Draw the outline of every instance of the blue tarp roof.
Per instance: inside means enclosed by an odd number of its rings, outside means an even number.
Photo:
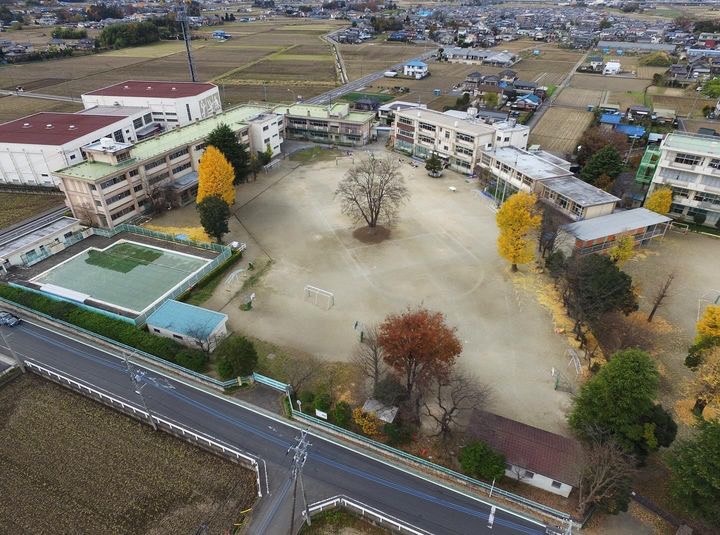
[[[619,125],[615,127],[615,130],[624,134],[630,137],[634,137],[638,138],[643,136],[645,133],[645,128],[640,126],[630,125]]]
[[[602,114],[600,119],[600,123],[605,124],[619,125],[623,116],[619,114]]]
[[[218,326],[227,320],[227,315],[200,307],[172,300],[168,300],[147,318],[148,325],[168,330],[181,335],[186,335],[201,339],[207,339]]]
[[[417,60],[413,60],[406,63],[404,64],[408,66],[419,67],[427,67],[427,64],[421,61]]]

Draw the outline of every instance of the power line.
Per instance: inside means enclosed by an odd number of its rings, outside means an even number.
[[[188,62],[188,66],[191,79],[192,82],[196,82],[196,77],[191,50],[191,38],[186,7],[184,1],[181,5],[177,19],[181,25],[183,39],[185,44]]]

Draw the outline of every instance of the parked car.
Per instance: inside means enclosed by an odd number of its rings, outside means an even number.
[[[0,325],[4,325],[10,327],[14,327],[20,324],[22,321],[20,318],[9,312],[2,311],[0,314]]]

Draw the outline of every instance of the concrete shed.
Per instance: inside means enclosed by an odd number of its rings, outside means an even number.
[[[210,351],[214,350],[220,340],[227,335],[226,323],[229,316],[225,314],[173,300],[168,300],[149,316],[146,323],[149,331],[156,335],[171,338],[189,347],[206,349]]]

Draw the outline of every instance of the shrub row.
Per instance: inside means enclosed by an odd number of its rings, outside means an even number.
[[[206,354],[196,349],[188,348],[171,339],[156,336],[129,323],[87,310],[71,303],[55,300],[36,293],[5,285],[0,285],[0,295],[6,299],[108,338],[161,358],[197,372],[202,372],[206,369],[208,358]]]

